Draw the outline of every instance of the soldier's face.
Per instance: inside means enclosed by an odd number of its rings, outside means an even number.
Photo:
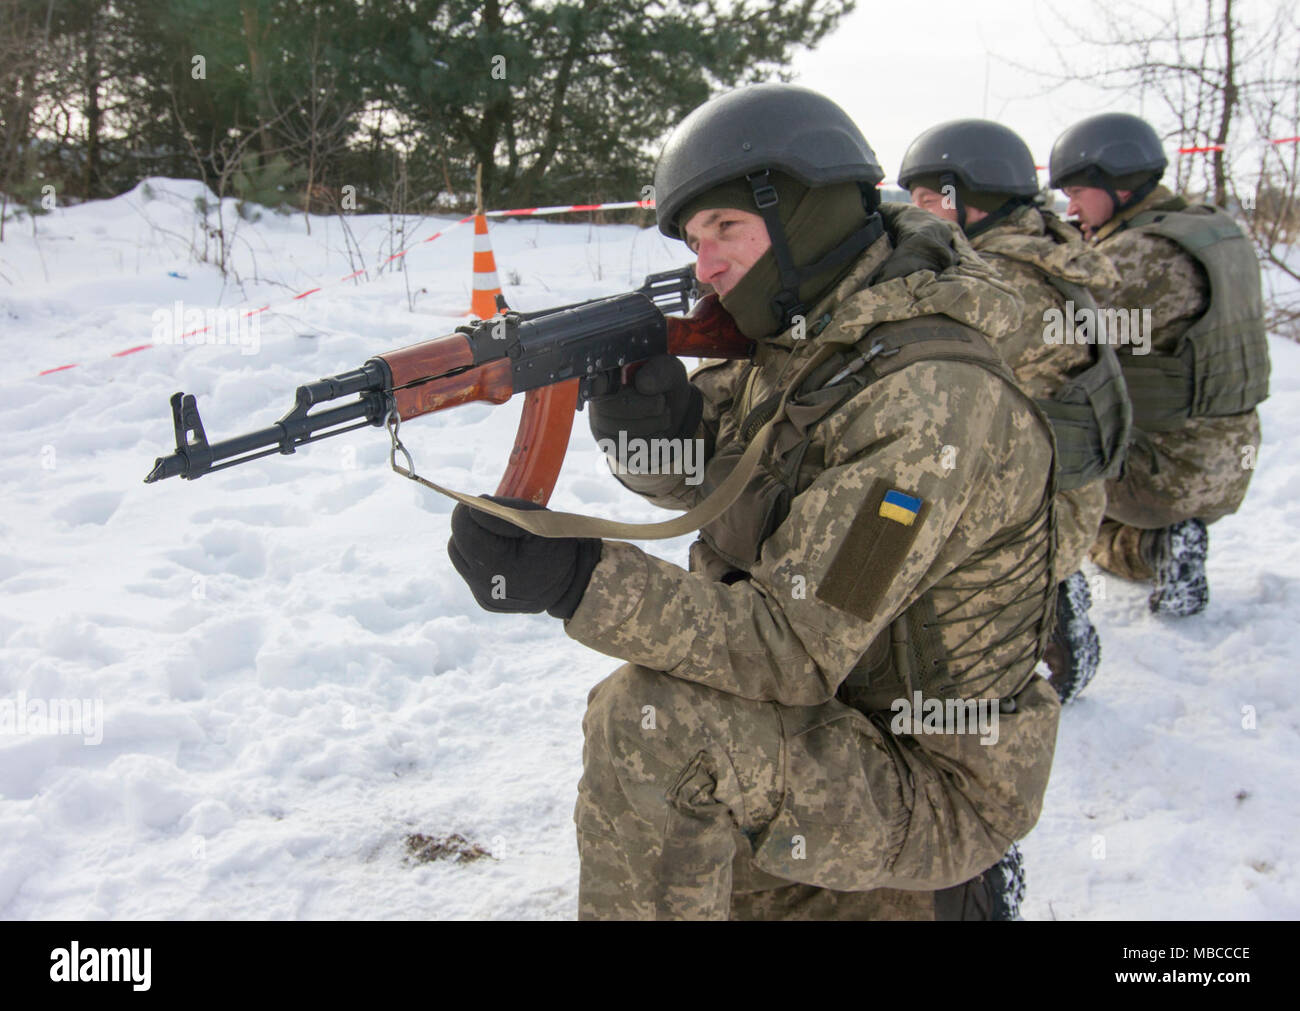
[[[723,208],[698,211],[682,229],[688,246],[697,256],[696,273],[699,282],[712,285],[720,296],[725,296],[772,245],[761,215],[743,210]]]
[[[958,215],[954,200],[928,188],[921,186],[916,186],[910,191],[912,203],[916,206],[932,213],[943,219],[954,222],[958,221]]]
[[[1105,224],[1114,215],[1114,203],[1105,190],[1096,187],[1078,186],[1070,186],[1062,190],[1069,200],[1067,215],[1077,218],[1085,236],[1089,237]]]

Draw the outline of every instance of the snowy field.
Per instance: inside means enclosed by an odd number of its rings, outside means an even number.
[[[371,428],[192,482],[141,483],[156,457],[173,451],[169,395],[195,393],[212,442],[270,424],[288,410],[297,384],[359,366],[370,355],[450,331],[469,307],[471,228],[464,225],[376,273],[393,249],[387,217],[351,217],[352,242],[334,219],[264,214],[258,223],[240,222],[232,256],[239,284],[194,259],[197,183],[155,180],[118,199],[58,210],[32,224],[9,222],[0,252],[0,346],[7,364],[0,401],[0,710],[0,859],[0,919],[276,919],[573,918],[578,864],[571,816],[580,766],[586,692],[618,664],[569,641],[555,619],[481,612],[445,556],[450,503],[389,471],[386,434]],[[1300,346],[1273,338],[1273,397],[1263,405],[1264,445],[1244,510],[1211,527],[1210,609],[1181,623],[1154,619],[1141,589],[1090,570],[1104,655],[1099,678],[1064,715],[1051,785],[1039,825],[1025,842],[1028,919],[1298,918],[1299,777],[1300,451],[1284,433],[1300,430]],[[506,293],[516,308],[532,309],[625,290],[688,257],[652,229],[521,220],[493,223],[492,240]],[[419,469],[437,482],[473,492],[493,490],[512,444],[519,403],[476,406],[414,421],[402,431]],[[152,341],[154,312],[180,300],[191,307],[266,305],[256,346],[164,345],[120,358],[113,353]],[[580,416],[553,506],[636,521],[665,518],[610,478]],[[51,734],[12,722],[21,701],[85,700],[81,734]],[[408,856],[407,837],[455,835],[490,851],[492,859],[422,862]],[[682,565],[690,537],[645,546]],[[406,245],[449,223],[407,220]],[[371,279],[333,283],[365,265]]]

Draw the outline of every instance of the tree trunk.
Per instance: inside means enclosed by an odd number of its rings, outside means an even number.
[[[266,131],[266,125],[270,118],[267,100],[267,93],[262,56],[262,45],[269,30],[260,28],[257,0],[240,0],[245,45],[249,56],[249,65],[258,117],[258,151],[264,156],[270,152],[271,148]]]
[[[580,19],[575,25],[557,74],[555,87],[548,116],[543,144],[534,161],[521,175],[512,188],[512,194],[526,202],[530,200],[533,187],[547,171],[558,149],[564,123],[564,106],[574,66],[585,40],[585,32],[583,23]],[[584,13],[592,7],[589,1],[584,6]]]
[[[93,199],[99,195],[101,187],[101,149],[100,138],[102,115],[100,104],[100,67],[97,48],[98,34],[98,12],[92,9],[86,33],[85,94],[85,112],[87,123],[87,154],[85,184],[85,199]]]
[[[509,71],[507,66],[505,79],[499,81],[491,78],[491,88],[500,88],[501,94],[490,98],[485,105],[475,145],[478,164],[483,174],[483,191],[494,197],[500,191],[507,189],[512,184],[514,168],[513,161],[507,168],[506,177],[499,185],[495,156],[498,138],[502,130],[511,121]],[[491,38],[498,39],[505,34],[506,28],[499,0],[486,0],[482,12],[482,24]]]
[[[1223,91],[1222,115],[1215,144],[1220,146],[1213,153],[1213,164],[1215,193],[1214,202],[1216,206],[1227,209],[1226,175],[1224,161],[1225,152],[1222,148],[1226,145],[1231,121],[1238,99],[1238,91],[1235,79],[1234,47],[1235,35],[1232,23],[1232,0],[1224,0],[1224,35],[1226,51]]]

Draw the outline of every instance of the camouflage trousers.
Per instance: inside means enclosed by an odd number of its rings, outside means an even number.
[[[994,864],[1037,820],[1054,749],[1059,703],[1048,683],[1036,676],[1016,698],[1016,711],[1000,717],[996,744],[981,745],[977,734],[893,735],[887,712],[870,717],[836,700],[808,708],[747,700],[629,663],[592,689],[584,722],[584,768],[575,812],[580,860],[579,917],[585,919],[934,919],[936,891],[962,884]]]
[[[1054,502],[1057,532],[1057,546],[1055,558],[1056,582],[1061,582],[1077,571],[1095,539],[1105,511],[1106,503],[1106,483],[1098,480],[1074,489],[1058,493]]]
[[[1208,525],[1237,511],[1242,503],[1253,473],[1261,438],[1258,411],[1238,415],[1192,419],[1177,431],[1164,433],[1140,433],[1130,445],[1122,478],[1107,482],[1106,517],[1088,554],[1102,568],[1127,579],[1150,580],[1155,573],[1140,551],[1141,531],[1163,528],[1196,517]]]
[[[1100,567],[1122,578],[1137,581],[1148,581],[1155,578],[1155,571],[1142,548],[1143,530],[1114,520],[1104,520],[1090,551],[1090,558]]]

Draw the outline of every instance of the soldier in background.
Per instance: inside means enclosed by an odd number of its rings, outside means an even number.
[[[1209,601],[1206,575],[1207,525],[1238,510],[1250,481],[1261,436],[1256,405],[1267,396],[1269,369],[1258,264],[1251,244],[1227,212],[1205,205],[1191,205],[1158,183],[1168,163],[1154,129],[1136,116],[1110,112],[1081,121],[1064,132],[1054,144],[1050,162],[1051,186],[1063,189],[1087,239],[1113,261],[1122,281],[1109,298],[1113,307],[1138,317],[1148,340],[1116,347],[1133,405],[1134,433],[1123,475],[1108,483],[1106,518],[1090,554],[1098,565],[1125,578],[1155,582],[1148,604],[1157,615],[1186,616],[1201,612]]]
[[[1025,142],[1011,129],[988,120],[968,119],[939,124],[916,137],[904,156],[897,181],[910,192],[915,204],[957,225],[999,278],[1019,294],[1026,306],[1021,327],[997,340],[997,347],[1026,391],[1036,398],[1052,420],[1057,441],[1057,577],[1060,581],[1055,628],[1045,656],[1062,703],[1074,699],[1095,674],[1101,653],[1098,635],[1088,615],[1091,600],[1087,581],[1079,567],[1097,534],[1105,509],[1105,478],[1117,476],[1129,430],[1130,408],[1115,353],[1108,346],[1056,341],[1063,316],[1073,317],[1076,309],[1089,308],[1120,280],[1106,257],[1084,245],[1077,232],[1034,203],[1040,192],[1033,158]]]
[[[625,389],[590,403],[592,431],[602,440],[702,438],[710,460],[699,488],[677,475],[625,474],[619,480],[666,508],[693,507],[735,470],[752,440],[764,447],[738,501],[700,531],[687,571],[617,540],[545,539],[460,505],[452,516],[451,557],[482,607],[502,611],[545,611],[564,620],[569,637],[628,663],[592,690],[585,722],[584,770],[575,814],[580,860],[580,916],[587,918],[972,918],[990,905],[970,884],[1037,820],[1054,747],[1060,701],[1034,669],[1049,634],[1054,593],[1050,425],[989,345],[1020,326],[1020,301],[996,282],[962,237],[914,207],[879,204],[880,165],[862,135],[838,106],[816,93],[786,85],[760,85],[722,95],[697,109],[672,133],[659,160],[655,182],[659,228],[697,253],[697,273],[758,347],[753,361],[705,365],[690,382],[676,359],[654,358]],[[928,732],[898,705],[922,700],[996,713],[997,733]],[[503,576],[507,600],[491,593]]]

